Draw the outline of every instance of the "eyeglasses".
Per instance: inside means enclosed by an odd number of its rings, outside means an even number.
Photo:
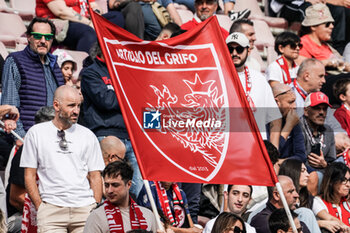
[[[349,179],[345,177],[344,177],[342,181],[342,184],[346,185],[349,181],[350,183],[350,177]]]
[[[303,232],[303,228],[301,225],[301,227],[296,229],[298,233],[302,233]],[[293,229],[291,228],[289,228],[288,232],[293,232]]]
[[[125,158],[122,158],[120,157],[116,154],[109,154],[108,157],[112,158],[110,159],[116,158],[121,161],[125,161]]]
[[[291,49],[295,50],[298,46],[300,50],[301,49],[303,48],[303,44],[299,43],[291,43],[293,44],[289,44]]]
[[[333,22],[329,22],[325,23],[325,25],[326,28],[330,27],[330,25],[333,25]]]
[[[224,231],[233,231],[235,233],[245,233],[247,232],[241,229],[237,226],[229,228],[228,228]]]
[[[46,41],[52,40],[54,35],[50,33],[48,34],[44,34],[36,32],[31,32],[31,34],[33,37],[33,38],[37,40],[41,40],[44,35],[44,37]]]
[[[65,138],[65,132],[62,130],[57,130],[57,136],[61,138],[60,143],[59,141],[59,146],[61,150],[66,151],[68,150],[68,144]]]
[[[282,92],[276,95],[274,98],[278,98],[277,97],[288,93],[293,90],[291,89],[288,90],[283,92]]]
[[[239,46],[236,47],[228,46],[229,52],[232,53],[234,52],[232,51],[236,50],[237,53],[240,54],[244,51],[245,47]]]

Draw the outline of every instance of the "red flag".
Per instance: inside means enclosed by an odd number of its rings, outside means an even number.
[[[267,185],[272,186],[277,180],[246,98],[220,30],[216,17],[212,17],[194,29],[174,38],[160,42],[144,41],[116,26],[97,14],[91,13],[94,25],[112,80],[137,159],[144,179],[184,182]]]

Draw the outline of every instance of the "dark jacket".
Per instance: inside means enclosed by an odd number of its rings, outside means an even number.
[[[122,139],[129,139],[129,138],[118,101],[112,83],[106,64],[100,59],[95,58],[93,64],[83,70],[81,74],[82,75],[81,88],[84,99],[84,102],[82,110],[84,115],[83,121],[85,126],[94,132],[96,136],[107,136],[112,135]]]

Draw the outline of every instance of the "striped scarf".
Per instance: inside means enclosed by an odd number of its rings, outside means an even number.
[[[109,225],[110,233],[123,233],[125,232],[123,228],[123,221],[120,209],[107,200],[105,200],[103,206],[104,204],[104,208],[108,222]],[[146,221],[138,205],[130,198],[130,209],[129,211],[131,227],[133,229],[142,229],[146,230],[148,226]]]
[[[157,181],[155,181],[156,188],[158,197],[164,214],[169,220],[172,226],[178,226],[180,223],[179,219],[182,219],[177,215],[181,215],[182,214],[178,211],[174,211],[175,213],[175,219],[172,213],[166,191],[162,186],[161,182]],[[181,195],[180,190],[177,184],[173,182],[172,186],[173,202],[174,205],[183,205],[183,200]]]

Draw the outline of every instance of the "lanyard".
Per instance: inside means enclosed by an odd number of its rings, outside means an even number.
[[[294,88],[295,87],[298,92],[303,98],[305,100],[306,99],[306,95],[302,92],[295,78],[293,81]]]

